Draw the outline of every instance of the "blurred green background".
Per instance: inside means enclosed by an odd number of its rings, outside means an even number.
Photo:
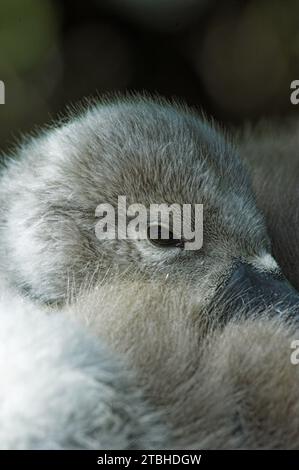
[[[290,104],[290,82],[299,78],[299,0],[224,0],[220,1],[210,0],[92,0],[81,2],[54,0],[0,0],[0,78],[6,85],[6,104],[0,106],[0,150],[4,150],[19,138],[20,134],[54,118],[67,104],[74,103],[86,96],[94,96],[114,91],[145,90],[168,96],[176,96],[197,107],[203,107],[207,113],[226,124],[237,124],[249,119],[256,120],[262,117],[279,116],[299,112],[299,107]]]

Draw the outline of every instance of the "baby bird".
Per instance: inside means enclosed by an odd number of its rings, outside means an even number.
[[[58,308],[65,317],[77,318],[82,329],[88,328],[115,353],[121,355],[128,368],[135,373],[149,405],[154,407],[169,432],[169,442],[160,441],[160,446],[239,448],[297,447],[299,438],[295,433],[298,415],[296,391],[298,376],[289,360],[290,342],[296,328],[299,295],[283,275],[271,252],[271,240],[267,232],[264,216],[257,204],[250,177],[239,156],[238,147],[212,123],[183,106],[159,98],[129,97],[90,105],[23,144],[10,155],[0,177],[0,265],[9,285],[38,304],[40,309]],[[164,204],[162,212],[171,204],[203,205],[203,246],[197,250],[187,250],[188,240],[175,234],[167,240],[151,236],[153,226],[160,235],[163,227],[160,220],[148,221],[147,238],[131,237],[98,238],[96,231],[98,205],[104,204],[117,209],[119,196],[125,196],[128,205],[141,204],[148,212],[152,204]],[[278,349],[267,367],[274,346],[272,338],[277,338]],[[292,424],[282,417],[279,406],[293,419]],[[277,372],[271,367],[277,358]],[[256,387],[251,383],[259,373]],[[291,389],[291,397],[286,401],[286,393]],[[248,340],[247,348],[239,339]],[[269,403],[266,411],[264,405],[267,396]],[[281,389],[275,387],[282,381]]]

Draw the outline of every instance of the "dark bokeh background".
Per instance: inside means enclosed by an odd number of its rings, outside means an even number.
[[[70,103],[74,103],[86,96],[93,96],[115,91],[140,90],[159,93],[165,96],[176,96],[197,107],[203,107],[207,113],[226,124],[237,124],[249,119],[255,120],[261,117],[278,116],[299,112],[299,107],[290,104],[290,82],[299,78],[299,0],[293,0],[182,0],[86,0],[82,2],[67,0],[0,0],[0,78],[6,84],[6,104],[0,106],[0,150],[5,149],[18,138],[20,134],[52,119]]]

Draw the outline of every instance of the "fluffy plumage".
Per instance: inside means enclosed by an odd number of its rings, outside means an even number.
[[[270,318],[265,310],[262,315],[252,310],[247,320],[239,309],[239,315],[225,325],[219,324],[218,316],[199,315],[196,305],[185,286],[176,285],[174,290],[168,283],[125,283],[121,285],[117,282],[97,289],[87,294],[66,310],[66,314],[79,318],[114,350],[126,357],[145,388],[148,399],[162,412],[168,426],[172,431],[172,438],[167,445],[182,448],[229,448],[233,449],[248,448],[299,448],[299,403],[298,399],[299,369],[290,362],[292,340],[298,337],[296,327],[287,324],[284,319],[288,312],[282,312],[281,318]],[[229,314],[229,306],[223,305],[222,315]]]
[[[156,448],[166,441],[167,431],[158,414],[152,410],[146,401],[134,374],[117,354],[113,353],[100,341],[79,324],[55,311],[48,312],[2,285],[0,300],[0,368],[1,372],[0,407],[0,449],[108,449]]]
[[[132,98],[97,104],[27,141],[12,154],[0,178],[0,263],[10,285],[37,303],[15,312],[14,304],[0,306],[4,327],[3,334],[11,349],[9,370],[16,370],[3,393],[7,397],[9,413],[3,423],[15,423],[0,441],[1,447],[75,447],[150,447],[265,448],[298,447],[298,371],[290,362],[290,344],[297,326],[289,321],[289,308],[261,304],[264,308],[247,310],[232,302],[233,295],[243,299],[242,282],[231,290],[231,277],[241,263],[254,273],[264,273],[268,282],[281,280],[280,268],[271,255],[271,243],[261,209],[257,207],[249,175],[238,156],[237,147],[245,157],[245,146],[235,145],[214,125],[182,106],[141,98]],[[128,203],[204,203],[204,247],[198,252],[188,252],[176,247],[164,250],[153,246],[148,240],[97,240],[95,233],[95,208],[102,202],[116,205],[118,195],[126,195]],[[25,387],[27,403],[10,401],[9,390]],[[29,347],[24,347],[18,331],[26,331]],[[0,369],[8,370],[0,348]],[[58,345],[58,355],[50,340],[51,331]],[[38,393],[51,379],[46,396]],[[19,347],[25,349],[27,356],[20,361]],[[35,370],[42,367],[46,374],[35,376]],[[115,396],[116,408],[106,405]],[[19,325],[12,336],[8,333],[14,324]],[[37,407],[29,405],[32,395]]]
[[[204,298],[230,270],[235,259],[253,260],[269,251],[269,243],[262,216],[256,208],[248,177],[233,146],[215,127],[183,107],[165,102],[136,98],[97,105],[75,116],[65,123],[24,144],[11,158],[0,182],[0,261],[11,282],[42,301],[64,302],[70,287],[78,289],[87,282],[100,280],[109,273],[131,271],[131,277],[164,278],[168,275],[184,282],[193,282],[198,290],[203,283],[207,285],[200,295],[205,303]],[[152,203],[204,203],[204,248],[197,253],[169,250],[166,254],[152,246],[146,241],[126,240],[99,241],[95,235],[96,207],[101,203],[109,203],[116,207],[118,195],[126,195],[128,204],[138,202],[148,207]]]

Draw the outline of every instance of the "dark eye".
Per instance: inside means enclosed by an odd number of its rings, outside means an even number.
[[[184,248],[184,241],[180,238],[176,237],[174,233],[171,231],[160,225],[154,226],[149,226],[147,230],[147,236],[149,241],[155,246],[163,248],[173,247]]]

